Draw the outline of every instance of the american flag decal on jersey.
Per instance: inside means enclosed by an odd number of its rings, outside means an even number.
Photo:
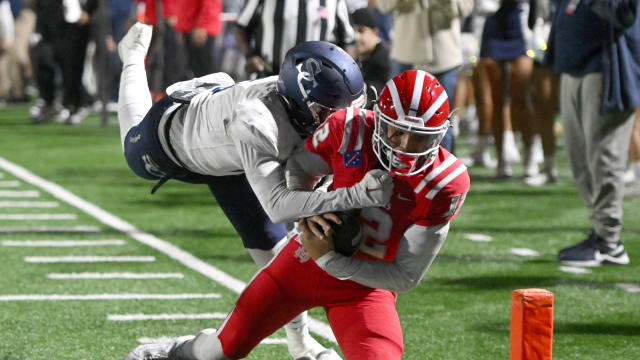
[[[350,151],[343,154],[344,164],[345,167],[359,167],[361,164],[361,150],[352,150],[354,151]]]

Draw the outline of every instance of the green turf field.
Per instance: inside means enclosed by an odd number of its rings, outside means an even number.
[[[561,146],[558,152],[560,183],[539,188],[525,187],[518,178],[508,181],[495,181],[491,170],[471,168],[471,190],[442,250],[420,286],[409,294],[400,294],[397,305],[404,331],[405,359],[509,359],[509,319],[511,290],[522,288],[545,288],[555,293],[554,359],[637,359],[640,352],[640,293],[621,290],[616,283],[640,284],[640,198],[625,200],[625,226],[622,236],[632,263],[625,267],[602,267],[585,274],[562,273],[556,261],[557,250],[583,239],[589,229],[588,212],[576,194]],[[24,199],[1,197],[0,202],[17,201],[59,202],[56,208],[0,208],[0,214],[72,214],[78,218],[66,220],[0,220],[0,229],[14,228],[15,232],[0,232],[0,296],[14,295],[163,294],[218,294],[220,298],[38,301],[0,301],[0,359],[121,359],[140,339],[189,334],[206,327],[217,327],[221,319],[179,320],[109,321],[108,315],[139,314],[227,314],[238,294],[156,250],[108,226],[93,217],[1,169],[1,191],[39,191],[41,196]],[[94,115],[78,128],[58,124],[30,125],[25,106],[0,109],[0,156],[61,187],[144,231],[174,245],[242,281],[248,282],[257,269],[205,186],[170,181],[153,196],[149,194],[153,184],[138,178],[129,170],[122,155],[115,117],[105,128]],[[154,256],[155,262],[107,263],[36,263],[24,261],[27,257],[76,256]],[[182,278],[154,279],[50,279],[46,274],[83,272],[180,273]],[[123,245],[87,247],[26,247],[6,246],[8,240],[124,240]],[[248,357],[252,359],[287,359],[286,345],[276,343],[285,336],[280,330],[270,338],[277,344],[262,344]],[[35,226],[92,226],[101,232],[35,233],[15,228]],[[485,234],[494,238],[490,243],[466,240],[465,234]],[[511,253],[512,248],[534,249],[540,256],[519,256]],[[315,309],[312,316],[325,322],[323,312]]]

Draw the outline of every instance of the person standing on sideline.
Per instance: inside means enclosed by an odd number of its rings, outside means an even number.
[[[579,192],[591,211],[591,232],[586,240],[561,250],[558,256],[560,263],[579,266],[598,266],[602,264],[629,264],[629,258],[620,239],[622,227],[622,203],[624,192],[623,176],[627,162],[635,108],[640,104],[640,20],[638,16],[639,0],[561,0],[555,14],[550,37],[550,50],[546,58],[560,75],[560,106],[564,127],[564,137],[570,165]]]
[[[375,101],[387,82],[387,75],[390,70],[390,52],[388,44],[381,39],[379,35],[379,30],[373,10],[365,7],[355,10],[351,15],[351,21],[356,33],[356,58],[362,70],[363,77],[367,86],[367,98],[371,100]],[[375,93],[371,88],[375,88]]]
[[[197,0],[193,1],[179,1],[176,30],[183,34],[183,43],[187,53],[187,58],[189,69],[195,77],[199,77],[215,72],[214,51],[214,45],[216,37],[221,33],[222,27],[222,22],[220,18],[222,11],[222,0]]]
[[[285,223],[338,208],[342,210],[385,205],[389,202],[393,186],[391,178],[387,172],[373,169],[355,186],[328,193],[305,191],[292,191],[286,187],[285,164],[300,142],[314,131],[333,111],[353,105],[361,106],[364,100],[364,83],[360,71],[352,58],[333,44],[318,41],[299,44],[287,53],[279,76],[236,83],[225,73],[216,73],[171,85],[166,91],[168,95],[152,105],[144,69],[145,59],[151,38],[152,27],[136,22],[117,47],[123,63],[123,68],[120,86],[118,116],[122,145],[128,165],[135,174],[146,179],[158,181],[154,191],[170,178],[189,183],[206,184],[239,235],[253,260],[261,269],[274,257],[286,236]],[[318,354],[327,351],[308,334],[306,312],[296,316],[285,326],[290,354],[296,359],[316,358]]]
[[[461,20],[471,13],[474,0],[376,0],[376,6],[384,13],[395,12],[393,29],[396,37],[392,41],[391,55],[392,63],[389,78],[406,70],[414,68],[423,70],[435,75],[449,97],[453,98],[457,75],[456,69],[463,63],[461,40]],[[448,130],[442,142],[442,147],[453,153],[454,142],[452,129]]]

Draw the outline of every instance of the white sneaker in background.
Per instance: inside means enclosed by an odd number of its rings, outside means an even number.
[[[514,136],[513,131],[509,130],[503,131],[503,139],[502,150],[505,161],[509,163],[517,163],[521,161],[520,153],[516,145]]]
[[[629,164],[623,176],[623,180],[625,184],[631,183],[634,182],[640,182],[640,161],[634,161],[630,163]]]
[[[90,108],[86,107],[81,107],[77,109],[77,111],[72,114],[69,119],[69,124],[74,125],[80,125],[84,120],[90,113],[91,112]]]
[[[58,113],[55,118],[55,122],[58,123],[65,123],[68,121],[71,114],[69,109],[65,108],[62,108]]]
[[[484,167],[486,168],[493,169],[497,167],[497,160],[493,159],[488,149],[484,149],[483,151],[478,154],[473,154],[472,158],[473,160],[473,165],[476,166]]]
[[[635,179],[635,175],[633,169],[629,168],[627,168],[624,173],[622,179],[623,177],[623,181],[625,184],[632,183]]]
[[[535,150],[535,142],[532,142],[531,146],[527,149],[525,149],[525,153],[523,165],[524,169],[523,170],[523,174],[525,179],[535,177],[539,175],[538,161],[536,161]]]
[[[533,161],[534,161],[538,164],[542,164],[544,161],[544,153],[543,149],[540,135],[537,134],[533,136],[532,141],[532,151]]]
[[[497,169],[496,171],[496,175],[498,179],[507,179],[512,177],[513,175],[513,171],[509,163],[507,162],[502,162],[498,161]]]

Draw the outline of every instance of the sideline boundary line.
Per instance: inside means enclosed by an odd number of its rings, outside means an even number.
[[[5,159],[0,156],[0,167],[14,176],[49,193],[56,198],[77,208],[93,217],[102,223],[126,234],[132,238],[164,254],[191,269],[215,281],[239,295],[246,286],[244,282],[203,261],[191,254],[151,234],[139,230],[131,224],[93,204],[77,196],[59,185],[44,179],[36,175],[24,168]],[[337,343],[336,339],[329,325],[324,322],[309,317],[309,327],[311,331],[328,340]]]

